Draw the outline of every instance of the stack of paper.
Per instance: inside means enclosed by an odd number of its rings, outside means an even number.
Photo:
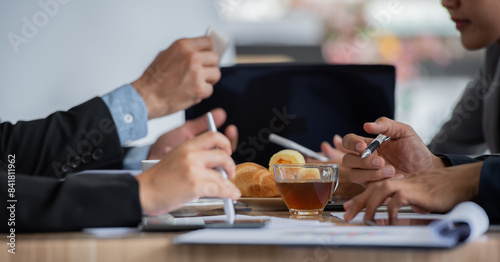
[[[489,223],[487,215],[481,207],[471,202],[465,202],[458,205],[446,215],[432,215],[431,217],[437,220],[428,225],[422,226],[339,226],[334,224],[315,221],[305,221],[266,217],[272,220],[266,227],[258,229],[204,229],[188,233],[175,238],[174,243],[179,244],[241,244],[264,245],[312,245],[345,246],[378,246],[451,248],[462,242],[474,240],[486,232]],[[417,214],[411,214],[412,218],[424,218],[430,216]],[[405,214],[407,218],[411,215]],[[361,219],[362,215],[356,218]]]

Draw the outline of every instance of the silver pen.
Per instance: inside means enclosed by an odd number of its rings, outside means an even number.
[[[273,133],[272,132],[269,136],[269,140],[272,142],[282,146],[286,148],[289,148],[300,152],[303,154],[321,161],[325,162],[329,160],[326,156],[321,155],[317,153],[312,150],[305,147],[295,142],[280,136]]]
[[[384,142],[390,139],[390,137],[380,134],[367,146],[367,147],[363,152],[361,155],[361,159],[363,159],[369,156]]]
[[[223,199],[224,203],[224,211],[226,215],[226,222],[230,224],[234,224],[235,218],[235,210],[234,205],[232,199],[226,198]],[[209,130],[209,131],[213,132],[217,132],[217,129],[212,115],[211,112],[206,113]],[[220,172],[222,176],[224,179],[228,179],[227,174],[223,168],[219,166],[215,168],[218,172]]]

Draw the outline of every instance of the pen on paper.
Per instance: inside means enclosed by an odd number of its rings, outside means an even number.
[[[384,142],[390,139],[390,137],[380,134],[367,146],[367,147],[363,152],[361,156],[361,159],[363,159],[369,156]]]
[[[227,217],[226,220],[229,224],[234,224],[235,218],[235,210],[234,205],[231,199],[225,198],[224,201],[224,211]],[[209,129],[212,132],[217,132],[216,126],[212,115],[209,111],[206,115]],[[223,168],[219,166],[215,168],[218,172],[220,172],[222,176],[224,179],[228,179],[227,174]]]

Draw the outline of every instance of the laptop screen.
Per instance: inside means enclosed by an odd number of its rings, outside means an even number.
[[[386,65],[322,65],[266,64],[264,65],[240,65],[232,67],[221,68],[222,78],[214,87],[213,95],[199,104],[192,107],[186,111],[186,118],[191,119],[202,115],[214,108],[221,107],[227,112],[228,118],[225,125],[218,130],[223,131],[228,124],[235,124],[239,131],[239,141],[238,148],[233,157],[236,163],[254,162],[267,167],[271,156],[284,148],[269,142],[268,137],[271,132],[287,138],[318,152],[322,141],[327,141],[331,144],[334,134],[344,135],[350,133],[372,136],[365,133],[363,129],[363,123],[373,121],[382,116],[394,118],[395,67]]]

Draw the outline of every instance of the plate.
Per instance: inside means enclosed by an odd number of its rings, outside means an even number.
[[[268,198],[250,197],[241,197],[238,201],[245,204],[249,206],[255,211],[288,211],[288,209],[285,203],[281,197]]]
[[[224,204],[223,199],[217,198],[199,198],[186,203],[182,206],[187,207],[197,207],[216,206],[221,206]]]
[[[201,212],[205,212],[213,210],[220,209],[223,207],[223,199],[205,198],[200,198],[186,203],[180,208],[174,211],[170,212],[173,215],[177,217],[182,217],[197,216]]]

